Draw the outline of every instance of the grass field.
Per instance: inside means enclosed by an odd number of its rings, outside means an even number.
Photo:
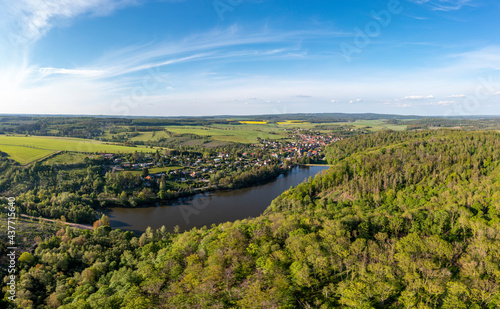
[[[392,130],[399,131],[405,130],[407,127],[407,125],[396,125],[388,124],[383,120],[357,120],[354,122],[342,122],[334,123],[332,124],[339,125],[350,125],[354,126],[354,128],[358,129],[363,128],[368,126],[370,131]]]
[[[79,163],[84,162],[85,157],[86,158],[90,156],[86,154],[67,152],[69,153],[62,153],[52,157],[44,161],[45,164],[62,164],[75,163]]]
[[[259,137],[263,139],[277,139],[286,137],[286,133],[282,129],[276,128],[270,125],[254,124],[241,125],[231,125],[205,126],[201,127],[195,126],[185,126],[181,127],[177,126],[171,126],[165,127],[168,131],[179,134],[194,134],[202,136],[211,136],[214,140],[225,141],[240,143],[253,143],[257,142],[257,138]]]
[[[128,147],[116,145],[105,144],[97,141],[73,138],[45,137],[29,136],[31,137],[19,136],[12,136],[0,135],[0,150],[6,153],[14,160],[22,164],[26,164],[39,159],[47,155],[56,151],[85,152],[96,152],[119,153],[117,152],[128,153],[138,151],[151,152],[152,150],[147,148],[133,147]]]
[[[0,144],[0,151],[4,152],[8,154],[10,158],[20,163],[20,164],[25,165],[33,161],[38,160],[42,158],[55,152],[54,150],[49,150],[43,149],[33,148],[18,146],[6,145]]]
[[[147,132],[136,132],[140,134],[139,135],[132,137],[131,136],[128,140],[133,142],[134,141],[150,141],[157,140],[161,138],[167,138],[169,137],[168,133],[167,133],[163,131],[155,131],[153,136],[153,131],[149,131]],[[103,137],[110,139],[114,136],[125,136],[130,133],[121,133],[111,134],[108,132],[103,135]]]
[[[163,131],[156,131],[153,136],[153,132],[138,132],[141,134],[137,136],[129,139],[131,141],[146,141],[157,140],[161,138],[167,138],[169,137],[168,133],[167,133]]]

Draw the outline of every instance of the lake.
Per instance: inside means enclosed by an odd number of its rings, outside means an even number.
[[[296,167],[285,175],[281,175],[275,180],[258,186],[235,190],[224,190],[205,193],[161,203],[157,206],[136,208],[110,208],[106,212],[110,219],[111,227],[126,230],[130,230],[138,234],[144,232],[148,226],[154,229],[160,228],[163,224],[171,232],[177,224],[182,232],[195,227],[199,228],[229,221],[234,221],[261,215],[274,199],[291,186],[295,186],[312,176],[329,167],[325,166],[312,166],[310,167]]]

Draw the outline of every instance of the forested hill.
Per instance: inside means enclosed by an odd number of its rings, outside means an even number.
[[[287,191],[273,202],[265,214],[257,218],[174,234],[162,230],[148,231],[138,239],[130,234],[101,227],[94,231],[62,230],[54,237],[37,248],[33,258],[22,262],[25,271],[19,284],[17,305],[25,308],[186,308],[499,308],[500,299],[500,134],[493,132],[444,131],[386,132],[346,139],[329,147],[328,158],[333,167],[317,177]]]

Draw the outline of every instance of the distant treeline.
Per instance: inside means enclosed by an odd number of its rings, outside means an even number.
[[[317,123],[353,122],[357,120],[385,120],[389,124],[405,124],[410,129],[425,129],[435,127],[459,127],[469,129],[498,129],[499,119],[492,117],[466,117],[456,118],[410,116],[381,114],[370,114],[318,113],[314,114],[282,114],[238,116],[223,116],[154,118],[146,117],[142,118],[124,117],[94,117],[90,116],[74,117],[66,116],[62,117],[38,116],[0,116],[0,134],[20,134],[50,136],[59,136],[85,138],[96,138],[102,136],[107,132],[115,132],[131,127],[135,131],[159,131],[164,126],[205,126],[222,124],[239,125],[241,120],[252,121],[267,121],[271,123],[293,120]]]

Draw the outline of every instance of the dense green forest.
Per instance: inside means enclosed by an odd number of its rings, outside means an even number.
[[[32,256],[25,256],[20,264],[21,272],[16,303],[21,308],[338,308],[499,308],[500,301],[500,134],[495,132],[467,132],[455,130],[383,132],[344,139],[328,147],[327,158],[332,168],[285,192],[273,202],[263,216],[177,234],[168,233],[164,228],[155,231],[149,230],[137,239],[132,233],[109,229],[104,217],[93,231],[63,229],[55,236],[40,244]]]

